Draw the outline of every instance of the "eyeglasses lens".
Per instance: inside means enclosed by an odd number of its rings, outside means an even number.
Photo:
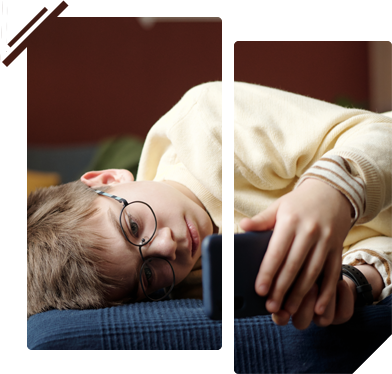
[[[143,264],[141,268],[140,275],[140,280],[142,288],[146,296],[151,300],[160,300],[166,297],[171,291],[174,286],[175,278],[174,271],[170,263],[166,259],[155,257],[151,257],[146,260]],[[153,291],[160,289],[164,289],[163,293],[156,295],[155,294],[149,295]]]
[[[139,202],[133,202],[124,208],[121,217],[121,224],[127,238],[131,243],[137,246],[142,245],[147,242],[151,239],[155,232],[156,224],[155,218],[153,213],[149,206],[143,203]]]

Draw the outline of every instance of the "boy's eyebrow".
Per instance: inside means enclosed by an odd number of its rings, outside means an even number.
[[[121,236],[126,242],[128,244],[129,244],[127,240],[125,238],[118,218],[115,217],[114,213],[110,207],[107,212],[108,213],[109,219],[117,230]]]
[[[109,208],[107,212],[109,219],[109,220],[114,226],[117,230],[128,246],[132,246],[133,247],[126,239],[122,230],[119,220],[115,215],[111,208]],[[136,300],[139,287],[138,270],[137,272],[135,268],[134,275],[134,280],[132,289],[129,296],[133,299]]]

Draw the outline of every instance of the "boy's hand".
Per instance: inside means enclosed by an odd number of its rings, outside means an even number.
[[[241,228],[246,231],[264,231],[274,229],[268,248],[256,279],[255,290],[261,296],[269,295],[266,307],[272,313],[278,312],[281,308],[283,298],[290,287],[292,287],[284,308],[292,315],[296,313],[305,297],[323,270],[323,279],[315,307],[315,312],[320,315],[324,314],[330,301],[334,298],[341,268],[341,257],[344,240],[351,226],[351,216],[353,208],[345,196],[329,185],[316,179],[307,179],[295,190],[282,197],[265,210],[250,219],[246,218],[240,222]]]
[[[331,299],[323,315],[314,314],[314,308],[317,298],[318,287],[315,283],[304,298],[298,310],[292,317],[293,325],[298,329],[304,329],[308,327],[312,320],[319,326],[327,326],[331,324],[337,325],[347,322],[352,316],[354,312],[354,307],[357,296],[356,285],[350,278],[343,276],[343,279],[338,282],[336,290],[336,296]],[[363,264],[355,267],[362,272],[372,287],[372,291],[374,300],[378,300],[384,286],[383,280],[380,274],[373,265]],[[272,314],[272,318],[277,325],[286,325],[290,318],[290,313],[285,310],[281,310],[276,313]]]
[[[302,330],[307,328],[313,320],[317,326],[327,326],[331,324],[341,324],[346,322],[353,316],[356,291],[355,284],[349,279],[345,277],[337,283],[336,296],[332,297],[323,315],[314,314],[314,310],[317,298],[318,288],[317,284],[314,284],[303,300],[297,311],[292,317],[292,324],[298,329]],[[289,322],[290,314],[285,310],[281,310],[276,313],[272,314],[272,318],[277,325],[285,325]]]

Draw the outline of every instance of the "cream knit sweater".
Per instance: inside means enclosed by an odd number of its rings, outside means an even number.
[[[335,105],[279,90],[243,83],[235,83],[234,117],[234,161],[235,191],[234,232],[240,232],[238,224],[243,217],[250,217],[265,209],[278,198],[291,191],[307,177],[318,178],[338,189],[348,197],[355,209],[354,225],[344,243],[344,263],[355,264],[364,262],[374,264],[384,279],[385,286],[381,299],[391,293],[392,242],[391,223],[391,154],[392,120],[386,116],[355,109],[346,109]],[[188,91],[180,101],[152,127],[146,139],[139,166],[137,180],[174,180],[190,188],[202,202],[221,232],[222,224],[222,166],[221,153],[222,137],[221,82],[202,84]]]

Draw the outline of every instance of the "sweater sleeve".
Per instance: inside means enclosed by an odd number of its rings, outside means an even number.
[[[368,264],[374,266],[378,271],[383,279],[384,287],[381,293],[378,302],[391,294],[392,294],[392,284],[391,280],[392,262],[392,238],[383,236],[379,237],[373,237],[359,242],[352,246],[343,256],[343,263],[354,266],[362,264]],[[387,166],[389,162],[389,170],[390,172],[392,167],[391,154],[391,126],[388,126],[389,130],[383,142],[387,144],[388,147],[384,156],[386,161]],[[385,175],[386,183],[386,194],[391,196],[391,191],[388,183],[391,179],[390,173]],[[384,113],[384,115],[390,118],[392,117],[392,112]],[[383,209],[384,208],[388,207],[388,197],[384,203]],[[389,201],[389,207],[392,205]],[[383,213],[387,213],[386,209]]]
[[[307,178],[317,178],[331,185],[343,193],[354,207],[355,215],[354,219],[355,225],[348,235],[345,247],[361,243],[368,238],[382,235],[390,240],[390,231],[392,191],[392,119],[385,115],[357,109],[349,109],[307,97],[271,88],[243,83],[235,83],[234,137],[235,141],[234,155],[235,211],[238,223],[241,217],[251,217],[270,206],[276,199],[290,192]],[[372,246],[354,247],[356,256],[361,256],[367,253],[366,261],[377,263],[377,268],[384,279],[384,283],[388,284],[388,273],[382,264],[389,264],[391,253],[391,245],[379,247],[377,256],[372,251]],[[344,261],[355,262],[358,258],[345,257]]]
[[[392,293],[391,273],[392,265],[392,238],[383,236],[379,236],[366,239],[359,242],[352,246],[343,256],[343,264],[355,266],[365,264],[373,265],[378,271],[383,279],[384,287],[381,293],[378,301],[380,301]]]
[[[300,186],[302,182],[309,178],[317,179],[326,183],[340,192],[349,200],[354,209],[354,217],[352,217],[352,225],[363,216],[366,204],[366,193],[364,181],[360,178],[354,167],[350,166],[349,162],[339,156],[333,155],[323,157],[304,173],[296,184],[296,188]]]
[[[339,156],[347,161],[352,168],[358,174],[357,178],[362,180],[365,185],[365,208],[363,214],[358,217],[357,224],[362,224],[370,221],[376,217],[381,211],[390,207],[392,202],[392,191],[391,187],[392,181],[392,120],[381,115],[375,115],[373,121],[368,121],[351,128],[346,131],[338,138],[334,147],[323,156],[323,158],[332,158]]]
[[[367,224],[391,206],[392,162],[392,119],[385,115],[357,109],[349,109],[307,97],[270,88],[242,83],[235,83],[234,137],[235,141],[234,157],[235,167],[235,210],[243,216],[252,216],[267,208],[277,198],[291,191],[302,177],[307,178],[311,172],[320,176],[321,167],[328,169],[328,182],[333,183],[340,188],[348,188],[346,196],[355,207],[356,225]],[[363,192],[360,186],[355,187],[356,181],[365,186]],[[347,181],[336,183],[340,176]]]

